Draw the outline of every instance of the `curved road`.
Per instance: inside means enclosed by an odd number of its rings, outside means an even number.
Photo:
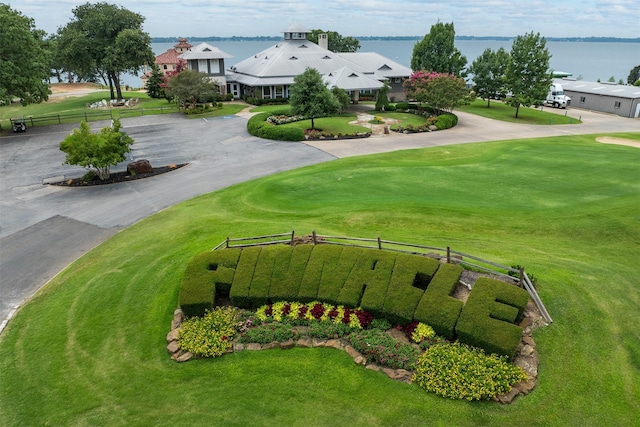
[[[190,164],[171,173],[115,185],[73,188],[45,185],[49,182],[83,175],[85,170],[76,166],[62,165],[65,156],[58,148],[60,142],[77,124],[30,128],[23,134],[12,134],[0,139],[0,321],[0,332],[19,306],[71,262],[120,230],[176,203],[241,182],[283,171],[344,157],[423,147],[520,138],[632,131],[640,133],[640,120],[569,109],[569,115],[584,120],[582,125],[546,126],[524,125],[496,121],[458,112],[459,125],[448,131],[408,135],[386,135],[354,140],[297,143],[263,140],[250,136],[246,130],[246,116],[241,115],[195,120],[176,114],[123,119],[123,128],[135,141],[130,159],[112,170],[123,170],[131,159],[149,159],[154,166],[183,163]],[[98,129],[107,126],[109,122],[93,122],[91,128]]]

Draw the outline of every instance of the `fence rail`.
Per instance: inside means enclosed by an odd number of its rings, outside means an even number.
[[[474,269],[482,270],[507,279],[521,286],[527,291],[539,310],[544,319],[549,323],[554,322],[539,296],[531,280],[523,267],[517,269],[462,252],[454,250],[449,246],[445,248],[385,240],[380,238],[366,238],[339,236],[318,235],[314,230],[311,235],[305,236],[308,243],[317,244],[328,244],[386,250],[417,255],[438,257],[439,259],[446,258],[447,263],[455,263],[464,265]],[[296,236],[294,230],[289,233],[284,233],[250,237],[232,238],[228,237],[212,250],[217,250],[223,248],[240,248],[254,246],[261,246],[277,244],[294,244]],[[441,251],[447,255],[441,255]],[[427,251],[437,251],[437,253]],[[517,273],[517,277],[512,275]]]
[[[86,111],[75,113],[52,114],[48,115],[19,117],[30,127],[41,125],[46,125],[68,123],[75,123],[83,120],[87,122],[102,120],[110,120],[117,118],[137,117],[146,115],[165,114],[171,113],[179,111],[176,105],[169,107],[145,108],[114,109],[90,111]],[[13,127],[13,122],[18,118],[12,118],[8,120],[10,121],[9,128]],[[3,120],[0,120],[0,130],[4,129],[1,124]]]

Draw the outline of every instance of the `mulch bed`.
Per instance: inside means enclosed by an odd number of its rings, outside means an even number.
[[[101,180],[97,178],[88,181],[81,178],[70,179],[54,183],[51,184],[54,185],[72,187],[81,187],[112,184],[131,181],[155,176],[176,170],[189,164],[187,162],[182,164],[175,164],[159,167],[154,167],[152,172],[132,175],[125,171],[111,173],[109,178],[105,180]]]

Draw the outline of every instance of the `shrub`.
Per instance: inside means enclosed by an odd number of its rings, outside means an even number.
[[[444,113],[439,115],[437,120],[435,124],[438,130],[448,129],[456,125],[458,120],[457,116],[453,114],[449,113]]]
[[[383,318],[374,318],[371,323],[370,326],[371,329],[377,329],[382,331],[386,331],[392,327],[392,325],[387,319]]]
[[[476,281],[458,321],[456,328],[459,340],[473,346],[483,348],[488,352],[512,357],[515,353],[522,335],[522,328],[512,323],[520,320],[529,298],[529,294],[524,290],[513,285],[486,277],[481,277]]]
[[[376,329],[370,329],[351,334],[346,338],[356,350],[360,352],[366,358],[369,363],[373,362],[396,369],[414,370],[415,369],[420,350],[408,344],[403,344],[384,332]]]
[[[216,294],[225,296],[229,294],[240,252],[238,249],[227,249],[222,251],[210,251],[199,254],[190,261],[183,276],[179,297],[179,304],[186,316],[204,316],[206,309],[211,310],[215,304]]]
[[[354,329],[347,324],[343,323],[323,322],[311,322],[308,326],[307,334],[308,336],[320,339],[330,339],[341,338],[355,331]]]
[[[210,311],[207,311],[203,317],[195,317],[185,320],[182,324],[179,335],[178,344],[179,348],[197,355],[209,357],[215,357],[220,356],[232,348],[232,344],[233,340],[238,333],[238,328],[242,327],[248,318],[245,312],[231,307],[218,307]]]
[[[463,271],[462,267],[454,264],[441,264],[431,281],[425,293],[417,306],[414,315],[415,319],[428,324],[432,326],[437,334],[451,340],[454,336],[456,322],[465,303],[451,296]]]
[[[278,323],[271,323],[265,324],[250,329],[243,333],[240,338],[240,342],[247,343],[256,343],[265,344],[273,342],[283,342],[293,338],[297,338],[298,334],[291,326]]]
[[[245,268],[237,270],[234,276],[230,294],[230,299],[234,306],[245,308],[250,308],[254,306],[250,297],[250,289],[254,271],[253,268]],[[247,265],[254,266],[256,263],[260,254],[261,248],[259,247],[249,247],[241,250],[241,252],[238,263],[242,265]]]
[[[418,359],[416,372],[413,381],[427,391],[452,399],[480,400],[491,398],[509,391],[513,385],[521,381],[526,381],[527,377],[521,368],[506,362],[505,357],[499,357],[492,355],[486,355],[483,350],[478,349],[459,343],[451,344],[437,344],[427,349]]]

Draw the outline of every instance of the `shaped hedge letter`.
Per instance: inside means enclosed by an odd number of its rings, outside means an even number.
[[[211,310],[215,303],[215,294],[228,296],[229,294],[238,260],[241,251],[237,249],[225,249],[225,250],[205,252],[194,257],[188,265],[184,275],[180,290],[179,301],[180,306],[186,316],[204,316],[206,308]]]
[[[522,334],[522,328],[513,323],[520,321],[529,298],[529,294],[524,289],[493,279],[481,277],[476,282],[470,294],[458,321],[456,328],[459,340],[471,345],[485,349],[489,353],[494,353],[512,358],[519,344]]]

